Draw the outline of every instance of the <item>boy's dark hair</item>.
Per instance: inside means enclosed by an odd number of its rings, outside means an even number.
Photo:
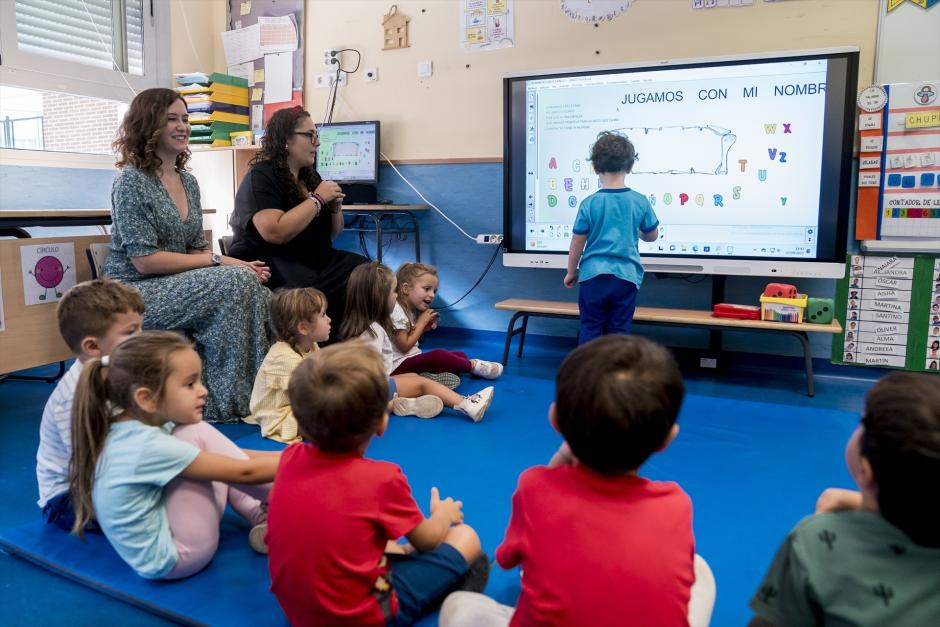
[[[636,158],[636,152],[634,147],[627,137],[617,132],[605,131],[599,133],[596,141],[593,145],[588,160],[592,162],[595,172],[599,174],[604,173],[631,172]]]
[[[914,542],[923,546],[940,547],[940,501],[936,498],[940,466],[940,382],[935,375],[896,372],[883,377],[868,393],[862,423],[864,428],[860,443],[860,452],[871,464],[877,486],[877,497],[880,513],[890,523],[901,530]]]
[[[301,322],[311,322],[316,315],[324,311],[327,306],[326,296],[319,290],[309,287],[304,288],[281,288],[275,291],[271,303],[271,315],[272,325],[279,340],[288,343],[294,351],[300,353],[300,338],[298,334],[298,327]]]
[[[388,379],[381,356],[371,345],[363,341],[351,341],[333,345],[316,352],[301,362],[292,375],[288,388],[290,403],[302,436],[311,441],[322,451],[336,453],[350,452],[369,440],[382,417],[388,410]]]
[[[114,321],[114,316],[132,311],[144,315],[144,302],[140,292],[131,287],[110,279],[96,279],[77,284],[68,290],[59,302],[57,308],[57,316],[60,333],[71,351],[78,356],[82,352],[81,343],[86,336],[99,338],[105,335]]]
[[[676,362],[666,349],[652,341],[636,336],[611,335],[595,339],[577,348],[563,361],[556,378],[556,410],[558,427],[577,459],[591,469],[602,474],[613,475],[635,470],[654,452],[664,444],[676,420],[684,395],[684,385]]]

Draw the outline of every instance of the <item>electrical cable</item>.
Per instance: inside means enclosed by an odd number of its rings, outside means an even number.
[[[442,307],[435,307],[434,311],[441,311],[453,308],[455,306],[471,293],[478,287],[490,270],[498,255],[502,249],[501,245],[495,247],[494,253],[483,272],[474,284],[459,298],[455,301]]]

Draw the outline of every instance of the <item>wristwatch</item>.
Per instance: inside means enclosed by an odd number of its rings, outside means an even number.
[[[212,266],[220,266],[222,261],[222,256],[216,253],[212,253],[211,256],[211,262]]]

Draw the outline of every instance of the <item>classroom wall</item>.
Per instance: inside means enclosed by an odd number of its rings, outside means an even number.
[[[218,33],[226,28],[226,6],[224,0],[167,0],[170,4],[171,26],[171,72],[174,74],[200,71],[209,73],[213,71],[226,72],[226,67],[223,48]]]
[[[383,151],[393,159],[499,158],[502,154],[502,76],[510,72],[693,57],[857,45],[861,50],[859,84],[868,85],[872,80],[879,0],[790,0],[783,2],[756,1],[750,6],[692,11],[690,0],[638,0],[615,20],[595,26],[571,21],[560,10],[556,0],[515,0],[515,48],[465,53],[459,43],[459,1],[397,1],[398,11],[409,17],[411,48],[382,51],[382,20],[392,3],[375,0],[325,0],[307,3],[305,103],[318,119],[325,109],[328,90],[313,87],[313,77],[322,71],[323,50],[333,47],[358,49],[363,55],[359,72],[351,75],[335,110],[334,119],[381,119]],[[422,79],[417,77],[417,62],[432,60],[434,76]],[[363,69],[377,67],[379,81],[366,84]],[[344,66],[355,66],[355,53],[342,53]]]

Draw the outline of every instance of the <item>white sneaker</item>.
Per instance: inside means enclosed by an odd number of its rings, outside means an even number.
[[[475,422],[480,422],[493,399],[494,388],[490,386],[475,394],[464,398],[454,409],[468,416]]]
[[[268,547],[264,539],[268,526],[267,522],[262,522],[252,527],[249,533],[249,544],[254,551],[260,554],[268,554]]]
[[[440,414],[443,409],[443,402],[440,398],[430,395],[425,395],[415,398],[409,398],[395,397],[393,404],[393,413],[398,416],[415,416],[421,418],[432,418]]]
[[[479,360],[473,360],[471,372],[473,375],[492,380],[500,377],[503,371],[503,367],[502,363]]]

